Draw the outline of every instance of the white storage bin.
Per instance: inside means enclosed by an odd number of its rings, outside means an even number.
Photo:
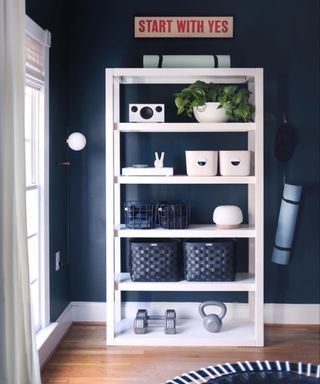
[[[219,151],[219,167],[221,176],[246,176],[250,174],[250,151],[241,150],[239,151]]]
[[[218,157],[218,151],[185,151],[186,159],[187,176],[213,176],[217,175],[217,171],[218,167],[217,163]]]

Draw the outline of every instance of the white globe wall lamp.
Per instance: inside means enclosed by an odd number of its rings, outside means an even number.
[[[86,138],[82,133],[78,132],[74,132],[70,134],[66,140],[66,142],[69,148],[74,151],[80,151],[84,149],[86,145]],[[71,164],[69,160],[65,161],[62,161],[58,162],[58,166],[59,165],[69,166]]]
[[[65,264],[70,264],[70,175],[68,169],[67,176],[67,199],[68,203],[67,216],[67,255],[66,260],[60,260],[59,265],[60,268],[64,267]],[[78,132],[72,132],[66,140],[66,143],[71,150],[76,151],[80,151],[84,149],[86,145],[86,137],[82,133]],[[67,161],[61,161],[56,164],[60,165],[65,166],[70,166],[71,162],[69,160],[69,151],[67,151]]]
[[[70,149],[71,149],[75,151],[79,151],[85,148],[86,144],[86,139],[84,135],[82,133],[78,132],[73,132],[75,133],[70,134],[66,141]]]

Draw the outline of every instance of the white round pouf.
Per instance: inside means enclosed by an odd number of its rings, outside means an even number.
[[[239,227],[243,220],[243,215],[241,210],[238,206],[232,205],[224,205],[216,207],[213,213],[213,221],[219,228],[230,229]]]

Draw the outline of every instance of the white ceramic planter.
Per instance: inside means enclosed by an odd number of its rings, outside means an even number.
[[[221,104],[218,102],[207,102],[205,105],[193,108],[194,115],[196,119],[199,123],[211,123],[226,122],[228,118],[225,112],[226,112],[224,107],[220,108],[217,107]]]
[[[186,159],[187,176],[213,176],[217,175],[218,163],[218,151],[185,151]]]

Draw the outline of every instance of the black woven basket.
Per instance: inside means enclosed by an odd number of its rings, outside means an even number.
[[[145,240],[135,239],[130,241],[130,254],[129,263],[130,273],[132,281],[149,282],[166,282],[179,280],[180,275],[179,272],[178,247],[178,240],[168,239]]]
[[[184,229],[189,226],[190,216],[190,205],[187,203],[183,203],[173,202],[171,203],[160,203],[158,206],[158,212],[159,222],[161,227],[167,229]]]
[[[137,201],[127,201],[124,205],[125,223],[126,227],[132,229],[150,229],[155,227],[156,219],[156,204],[151,202]]]
[[[235,277],[235,240],[219,240],[215,239],[213,240],[207,239],[203,241],[189,239],[184,241],[185,280],[190,281],[234,281]]]

